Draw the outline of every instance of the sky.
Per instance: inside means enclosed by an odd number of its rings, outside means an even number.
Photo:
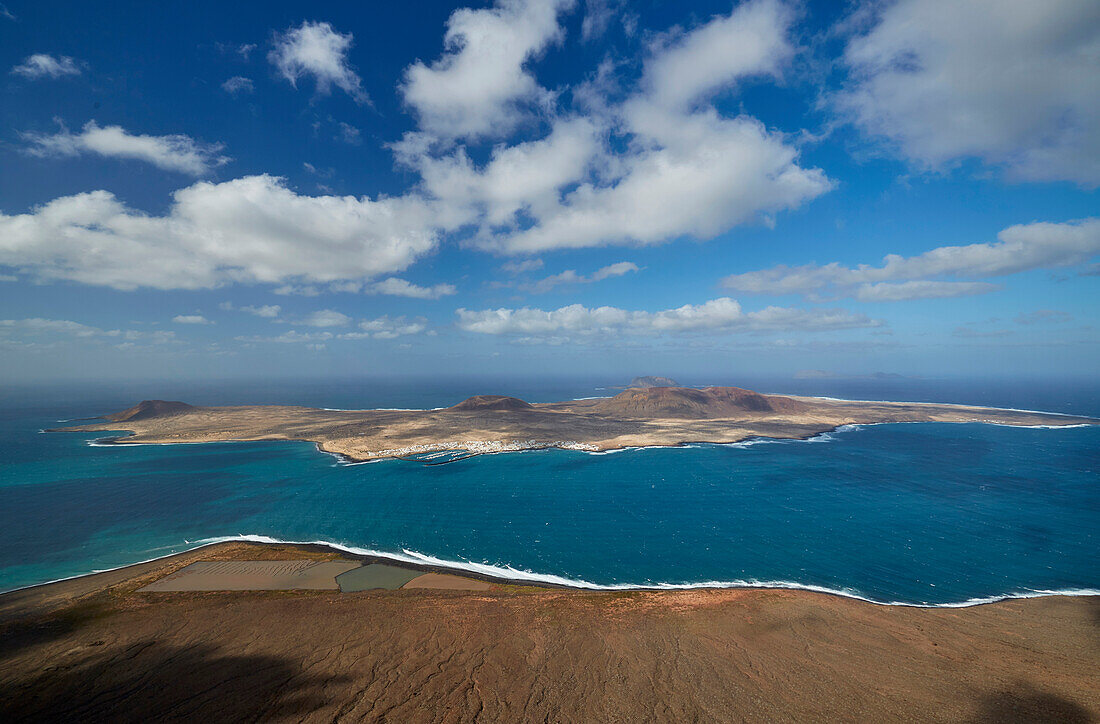
[[[892,2],[501,0],[495,3],[75,3],[2,0],[0,27],[0,383],[103,379],[206,379],[420,375],[678,375],[696,379],[770,375],[1095,378],[1100,355],[1100,5],[1092,0],[896,0]]]

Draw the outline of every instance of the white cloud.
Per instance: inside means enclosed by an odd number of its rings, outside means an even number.
[[[315,311],[302,320],[294,323],[315,327],[322,328],[345,326],[351,322],[353,318],[334,310],[327,309]]]
[[[303,162],[303,168],[309,173],[324,178],[330,178],[334,175],[335,171],[332,167],[324,168],[319,168],[308,162]]]
[[[391,317],[387,314],[377,318],[360,322],[358,326],[363,331],[341,334],[340,338],[349,340],[370,338],[383,339],[392,339],[402,336],[417,335],[428,331],[427,320],[423,317],[408,319],[404,316]]]
[[[426,287],[417,285],[400,278],[391,277],[378,282],[371,284],[364,290],[368,293],[389,295],[423,299],[437,299],[441,297],[455,294],[457,290],[454,285],[444,283]]]
[[[865,283],[856,287],[854,295],[857,300],[870,302],[900,301],[968,296],[983,294],[999,289],[999,285],[983,282],[957,282],[922,280],[918,281]]]
[[[785,35],[791,20],[788,8],[777,0],[755,0],[742,3],[729,16],[718,16],[692,32],[656,48],[653,57],[646,63],[644,81],[651,102],[668,109],[684,109],[701,97],[728,86],[740,79],[757,75],[775,75],[794,52]]]
[[[869,133],[887,138],[903,156],[932,169],[962,158],[974,157],[1005,168],[1016,180],[1067,180],[1088,186],[1100,185],[1100,94],[1096,90],[1096,69],[1100,63],[1100,14],[1094,0],[969,0],[903,0],[884,6],[871,29],[850,39],[844,57],[854,82],[838,99],[839,108]]]
[[[619,262],[604,267],[588,276],[580,275],[574,270],[569,270],[544,278],[533,283],[519,286],[521,289],[535,293],[545,293],[560,285],[591,283],[639,271],[639,267],[631,262]]]
[[[329,332],[315,332],[303,333],[296,330],[292,330],[274,337],[250,336],[239,336],[235,338],[237,341],[248,342],[292,344],[303,343],[310,344],[323,343],[324,341],[333,339],[334,335]]]
[[[492,227],[513,224],[520,211],[528,211],[536,216],[552,212],[558,205],[559,189],[580,179],[601,151],[600,130],[592,120],[584,118],[563,118],[555,121],[550,134],[542,139],[495,148],[483,169],[477,169],[463,149],[442,157],[430,155],[430,144],[422,134],[411,134],[395,148],[399,161],[417,170],[421,176],[421,185],[425,192],[438,201],[439,223],[450,228],[476,222],[482,216],[487,232]]]
[[[728,276],[721,281],[723,287],[743,292],[771,294],[800,294],[825,297],[852,296],[870,301],[889,301],[983,293],[998,288],[993,284],[936,281],[937,277],[987,278],[1005,276],[1035,269],[1062,267],[1085,263],[1100,253],[1100,217],[1061,223],[1040,222],[1009,227],[998,233],[998,242],[936,248],[919,256],[907,257],[892,254],[885,257],[881,266],[845,267],[837,263],[791,267],[781,265],[770,269]]]
[[[274,318],[278,317],[281,310],[280,305],[269,305],[251,306],[240,307],[240,310],[253,315],[264,318]]]
[[[545,265],[542,259],[535,258],[519,261],[513,261],[507,262],[500,266],[501,270],[511,274],[516,275],[540,269]]]
[[[775,0],[755,0],[694,30],[654,46],[637,92],[620,105],[603,103],[599,112],[586,118],[557,117],[547,138],[496,149],[486,166],[478,170],[461,147],[445,156],[434,155],[431,134],[411,134],[395,147],[400,161],[421,171],[424,192],[439,202],[439,223],[446,228],[476,225],[475,246],[513,254],[617,244],[658,244],[683,236],[710,238],[738,225],[798,206],[832,188],[822,170],[799,167],[797,149],[752,117],[725,118],[703,100],[747,77],[776,73],[792,52],[787,37],[790,14]]]
[[[342,336],[346,339],[354,339],[368,336],[378,339],[394,339],[398,337],[406,337],[410,334],[419,334],[428,330],[428,320],[422,317],[415,317],[408,320],[405,316],[395,317],[384,315],[375,319],[365,319],[358,324],[365,334],[358,334],[351,332]]]
[[[21,137],[31,144],[26,150],[33,155],[45,157],[56,156],[76,156],[87,152],[105,157],[141,160],[162,169],[199,176],[207,173],[214,167],[227,163],[230,159],[218,155],[224,146],[220,144],[202,144],[185,135],[179,134],[161,136],[135,135],[118,126],[99,127],[94,120],[86,123],[80,133],[73,133],[64,127],[56,134],[22,133]]]
[[[585,0],[585,12],[582,22],[582,40],[587,41],[594,40],[605,33],[612,19],[621,12],[626,0]]]
[[[240,76],[233,76],[222,83],[221,88],[226,92],[232,95],[237,95],[241,93],[250,93],[254,92],[254,84],[252,80],[246,77]]]
[[[199,314],[193,314],[191,315],[178,315],[173,317],[172,321],[178,324],[201,325],[212,324],[212,322]]]
[[[236,310],[264,318],[269,318],[273,319],[278,317],[281,310],[281,305],[264,305],[254,306],[252,305],[237,307],[229,300],[218,305],[221,310],[230,311]]]
[[[541,100],[546,94],[524,66],[561,35],[557,20],[558,13],[572,7],[574,0],[499,0],[495,7],[476,10],[464,8],[455,11],[448,20],[443,57],[430,66],[418,61],[407,69],[402,89],[406,103],[416,111],[422,128],[441,138],[458,138],[500,134],[509,131],[520,118],[521,104]]]
[[[538,223],[525,230],[478,239],[480,246],[509,253],[532,253],[561,248],[579,248],[612,244],[656,245],[688,234],[705,240],[765,214],[796,207],[828,190],[832,186],[820,169],[804,169],[797,165],[797,151],[754,119],[744,117],[726,120],[709,113],[671,121],[664,139],[647,138],[658,147],[616,160],[623,173],[609,186],[583,182],[553,207],[541,213],[533,213]]]
[[[344,122],[338,122],[339,133],[335,138],[350,145],[358,145],[362,144],[361,133],[359,129]]]
[[[305,21],[298,27],[276,35],[273,42],[275,46],[268,55],[268,59],[283,77],[296,87],[298,80],[309,75],[314,79],[318,94],[328,94],[333,85],[344,91],[358,103],[367,102],[367,95],[362,89],[361,79],[349,64],[347,54],[353,42],[353,35],[336,32],[329,23]]]
[[[286,296],[293,296],[291,295],[310,297],[317,297],[323,292],[315,286],[311,285],[304,285],[286,284],[272,290],[274,294]],[[358,282],[353,283],[358,285]]]
[[[29,79],[36,79],[47,77],[54,79],[70,75],[80,75],[82,71],[79,63],[69,56],[54,56],[47,54],[33,54],[26,57],[22,63],[12,68],[11,73]]]
[[[134,342],[145,342],[151,344],[166,344],[175,341],[175,332],[159,330],[150,331],[105,329],[69,320],[62,320],[42,318],[0,320],[0,343],[18,346],[37,346],[37,343],[29,345],[17,341],[23,338],[71,338],[88,341],[102,341],[124,339],[131,348]]]
[[[29,318],[18,320],[12,319],[0,320],[0,331],[17,330],[34,334],[60,334],[83,338],[106,336],[114,337],[122,335],[121,330],[106,330],[69,320],[59,320],[43,318]]]
[[[0,215],[0,263],[48,280],[62,279],[117,288],[198,289],[236,282],[298,285],[368,278],[400,271],[435,248],[437,238],[426,205],[414,196],[373,200],[366,198],[300,195],[285,187],[283,180],[262,174],[220,183],[200,182],[175,192],[171,206],[165,215],[149,215],[129,208],[107,191],[95,191],[56,199],[26,214]]]
[[[631,272],[636,272],[641,269],[634,263],[624,261],[605,266],[598,270],[590,277],[592,281],[599,281],[608,278],[621,276]]]
[[[0,17],[4,17],[5,19],[17,22],[17,17],[4,5],[0,3]]]
[[[495,335],[515,335],[586,336],[624,333],[645,334],[663,333],[760,331],[765,330],[799,330],[818,331],[880,326],[879,322],[863,315],[835,309],[806,309],[771,307],[746,313],[737,301],[729,298],[718,298],[699,305],[688,305],[658,312],[630,311],[610,306],[591,308],[576,304],[549,311],[530,308],[513,309],[505,308],[476,311],[461,308],[456,311],[460,328],[467,331]]]

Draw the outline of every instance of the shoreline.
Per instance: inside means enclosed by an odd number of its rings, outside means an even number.
[[[324,450],[324,442],[303,438],[288,438],[157,441],[129,441],[128,438],[138,435],[136,431],[122,429],[126,434],[93,439],[86,442],[91,447],[126,446],[158,446],[279,442],[300,442],[313,444],[317,452],[334,457],[342,467],[396,460],[411,462],[425,462],[411,456],[415,455],[452,452],[462,453],[462,457],[428,465],[437,465],[463,461],[478,456],[553,450],[578,452],[590,455],[603,455],[634,450],[663,449],[675,450],[707,445],[727,447],[789,442],[809,442],[828,441],[833,433],[856,431],[864,427],[891,425],[932,424],[950,424],[955,425],[978,424],[1019,429],[1036,429],[1057,430],[1095,427],[1094,423],[1055,425],[1028,425],[982,420],[947,422],[933,421],[900,421],[843,423],[828,429],[799,436],[782,437],[751,434],[735,440],[685,440],[674,443],[628,444],[603,448],[582,443],[565,442],[561,444],[534,442],[528,445],[499,441],[477,441],[478,445],[499,445],[500,449],[475,449],[467,446],[471,441],[430,443],[404,448],[379,451],[380,454],[360,459],[343,452]],[[39,433],[74,432],[83,431],[66,428],[39,429]],[[1077,417],[1069,414],[1043,412],[1038,414],[1060,415],[1068,417]],[[989,408],[1010,411],[1012,408]]]
[[[853,590],[836,589],[793,581],[704,581],[695,583],[603,584],[506,567],[442,559],[412,551],[391,553],[319,540],[307,541],[292,541],[254,534],[243,534],[236,536],[224,536],[200,540],[191,548],[119,566],[33,584],[0,592],[0,605],[9,596],[53,585],[123,572],[156,563],[167,563],[171,559],[190,555],[210,547],[233,543],[244,543],[265,547],[292,547],[314,552],[337,553],[344,557],[369,563],[379,562],[426,573],[445,573],[496,584],[560,590],[613,593],[648,593],[668,591],[795,591],[856,601],[882,607],[909,608],[926,610],[971,608],[1007,601],[1056,597],[1075,598],[1100,597],[1100,588],[1029,590],[972,598],[963,601],[940,603],[922,603],[876,600]]]
[[[697,721],[1093,721],[1100,712],[1095,640],[1100,597],[1067,597],[1002,601],[958,611],[887,607],[799,590],[673,590],[599,591],[496,584],[474,588],[317,588],[223,590],[159,588],[153,585],[190,567],[220,567],[229,576],[273,568],[337,570],[351,557],[330,547],[226,542],[149,563],[0,596],[0,636],[5,664],[0,670],[0,719],[7,721],[147,721],[151,712],[177,719],[219,721],[437,721],[442,710],[457,721]]]

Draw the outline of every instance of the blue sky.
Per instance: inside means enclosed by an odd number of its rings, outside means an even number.
[[[1100,254],[1100,7],[1092,2],[902,0],[882,3],[747,2],[627,3],[620,0],[517,0],[493,4],[367,3],[333,5],[192,3],[169,9],[154,3],[88,5],[6,0],[0,14],[0,363],[8,382],[57,379],[435,374],[670,374],[699,378],[794,374],[809,368],[847,376],[883,371],[908,375],[1093,376],[1097,368]]]

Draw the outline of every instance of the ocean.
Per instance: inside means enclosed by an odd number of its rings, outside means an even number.
[[[920,605],[965,605],[1004,597],[1100,590],[1100,428],[1038,429],[976,424],[890,424],[841,429],[807,441],[759,440],[740,444],[634,449],[602,454],[557,450],[487,455],[437,467],[397,460],[348,465],[301,442],[226,443],[166,446],[95,445],[101,434],[39,432],[62,421],[116,411],[145,398],[178,399],[195,404],[295,404],[344,409],[441,407],[479,393],[511,394],[532,402],[614,395],[608,380],[346,380],[318,382],[92,385],[6,389],[0,396],[0,591],[135,563],[228,538],[330,543],[344,548],[530,580],[598,587],[781,586],[833,592],[878,602]],[[965,380],[742,380],[686,380],[690,384],[738,384],[761,391],[858,399],[952,402],[1100,416],[1100,384]]]

